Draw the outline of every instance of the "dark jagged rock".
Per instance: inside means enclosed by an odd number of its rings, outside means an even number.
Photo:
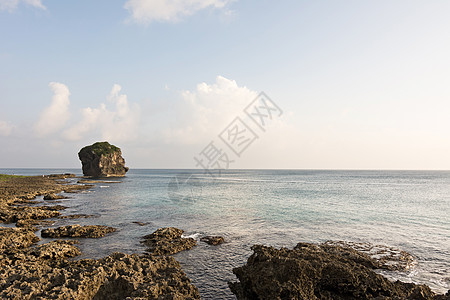
[[[71,215],[67,215],[57,217],[60,219],[73,219],[86,218],[97,217],[96,215],[80,214],[73,214]]]
[[[33,233],[34,225],[41,225],[44,219],[61,215],[57,210],[65,208],[61,206],[28,207],[24,206],[17,207],[17,203],[26,204],[37,196],[52,193],[80,191],[91,186],[66,185],[56,182],[64,176],[15,177],[0,181],[0,221],[14,222],[23,228],[8,228],[0,227],[0,299],[150,299],[200,299],[199,292],[182,270],[179,263],[171,257],[161,256],[157,257],[146,255],[139,256],[115,253],[105,258],[96,260],[88,259],[73,261],[69,259],[80,254],[80,250],[74,245],[77,241],[54,241],[40,245],[32,245],[41,240]],[[74,234],[66,228],[56,232],[73,236],[98,236],[114,230],[109,228],[100,231],[98,227],[91,231],[78,225],[74,227]]]
[[[78,225],[71,225],[54,228],[49,228],[41,231],[41,236],[47,238],[71,237],[92,238],[99,238],[104,236],[108,233],[116,232],[116,228],[100,225],[90,225],[82,226]]]
[[[50,206],[43,206],[37,207],[43,210],[56,211],[63,210],[67,208],[66,206],[60,205],[54,205]]]
[[[48,194],[44,195],[43,199],[46,200],[53,200],[66,199],[67,197],[60,195],[59,195],[52,193],[53,194]]]
[[[238,299],[356,299],[442,299],[443,295],[437,296],[426,285],[417,285],[410,283],[392,282],[372,270],[380,266],[376,260],[365,254],[352,249],[334,245],[320,245],[304,243],[300,243],[292,250],[284,248],[280,249],[258,245],[252,247],[253,253],[248,260],[246,265],[232,270],[240,281],[236,283],[229,283],[229,287]]]
[[[136,224],[140,226],[145,226],[151,224],[151,222],[147,222],[133,221],[132,223]]]
[[[24,219],[16,221],[16,225],[17,227],[26,228],[33,231],[38,231],[38,227],[35,226],[40,226],[44,225],[49,226],[53,224],[54,222],[55,221],[44,220]]]
[[[177,253],[181,251],[190,249],[197,245],[196,241],[192,238],[183,238],[182,235],[184,231],[177,228],[170,227],[166,228],[161,228],[149,235],[144,236],[142,243],[148,247],[146,251],[151,254],[156,255],[168,255]]]
[[[11,223],[21,219],[41,219],[54,217],[58,215],[58,213],[50,213],[46,212],[40,207],[16,207],[19,205],[34,203],[32,200],[36,198],[36,196],[59,193],[63,191],[68,192],[75,192],[85,190],[93,186],[87,185],[74,185],[59,181],[59,177],[55,175],[54,177],[45,176],[10,177],[6,180],[0,180],[0,222]],[[66,175],[62,175],[64,178]]]
[[[415,264],[416,261],[413,256],[405,251],[384,245],[376,245],[368,243],[363,243],[343,241],[328,241],[323,244],[323,246],[340,246],[329,248],[331,249],[335,249],[335,251],[343,250],[348,251],[352,251],[356,250],[357,252],[366,254],[371,257],[376,265],[376,268],[394,271],[406,271]]]
[[[220,236],[205,236],[200,239],[200,241],[204,242],[210,245],[219,245],[223,243],[224,242],[224,238]]]
[[[96,177],[94,178],[103,177],[117,176],[119,177],[124,176],[128,170],[128,167],[125,167],[125,161],[119,148],[106,142],[97,142],[92,145],[84,147],[79,151],[78,156],[82,163],[82,168],[84,176]]]
[[[0,299],[109,299],[113,300],[126,299],[200,299],[199,292],[182,270],[179,263],[171,257],[159,256],[161,257],[130,255],[119,253],[114,253],[102,259],[86,259],[75,261],[68,260],[80,254],[80,250],[74,245],[77,241],[64,241],[58,240],[31,248],[4,252],[0,251]]]
[[[61,240],[56,240],[48,243],[44,244],[34,247],[28,249],[23,252],[24,254],[29,256],[33,256],[38,259],[49,259],[54,260],[75,257],[81,254],[81,251],[76,247],[72,245],[78,244],[78,241],[72,240],[73,241]]]
[[[0,252],[9,249],[9,250],[14,249],[19,249],[28,247],[40,240],[33,232],[23,228],[10,228],[0,227]]]
[[[26,220],[33,219],[37,220],[51,218],[56,217],[60,215],[58,209],[53,208],[44,206],[38,207],[17,207],[5,206],[0,211],[0,221],[7,223],[12,223],[17,222],[20,220]]]
[[[76,175],[71,173],[66,173],[64,174],[54,174],[46,175],[44,176],[52,179],[61,179],[72,178],[76,177]]]

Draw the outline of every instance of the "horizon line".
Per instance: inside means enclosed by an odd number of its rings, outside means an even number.
[[[346,169],[344,168],[235,168],[231,169],[221,169],[221,171],[247,170],[268,170],[266,171],[275,170],[298,171],[450,171],[450,169],[381,169],[383,168],[378,169],[364,168],[359,169],[351,168]],[[80,167],[53,167],[49,168],[31,167],[5,167],[7,168],[0,167],[0,170],[17,169],[48,170],[79,169],[81,172],[82,168]],[[204,169],[188,168],[134,168],[130,167],[130,170],[190,170],[201,171]],[[217,170],[216,168],[211,170]]]

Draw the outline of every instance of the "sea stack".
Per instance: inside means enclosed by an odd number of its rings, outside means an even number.
[[[97,142],[93,144],[85,147],[79,151],[78,156],[82,163],[82,168],[84,176],[97,177],[123,177],[130,168],[125,167],[125,161],[122,155],[121,150],[119,147],[112,145],[107,142]]]

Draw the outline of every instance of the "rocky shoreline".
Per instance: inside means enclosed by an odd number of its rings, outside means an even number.
[[[283,248],[279,249],[256,244],[252,247],[253,253],[244,266],[233,269],[233,273],[237,276],[239,282],[229,282],[229,287],[239,300],[256,299],[383,299],[425,299],[432,300],[450,299],[450,291],[445,295],[436,295],[427,285],[419,285],[397,281],[393,282],[373,271],[377,269],[396,269],[401,263],[396,266],[385,264],[384,260],[375,259],[367,254],[342,244],[325,243],[321,244],[299,243],[292,249]]]
[[[81,254],[76,240],[56,240],[40,245],[35,244],[41,239],[34,233],[40,228],[52,223],[45,219],[61,217],[60,211],[65,208],[59,205],[45,206],[36,206],[35,197],[48,195],[47,200],[61,198],[60,192],[76,192],[93,187],[89,185],[70,185],[61,180],[75,175],[61,175],[22,177],[12,177],[0,181],[0,223],[16,223],[16,228],[0,227],[0,299],[140,299],[201,299],[198,290],[182,270],[180,264],[171,256],[157,254],[166,252],[162,249],[171,249],[171,253],[182,251],[184,239],[177,235],[177,243],[174,247],[171,239],[161,239],[153,254],[131,255],[116,252],[102,259],[70,260]],[[98,225],[90,226],[71,225],[41,230],[41,237],[99,238],[116,230],[111,227]],[[167,233],[183,233],[178,229],[170,228],[163,231]],[[69,215],[62,218],[90,217],[87,215]]]
[[[141,242],[147,247],[146,253],[142,255],[115,253],[100,259],[89,259],[73,260],[81,253],[74,238],[99,238],[115,231],[115,228],[99,225],[82,226],[78,225],[63,226],[55,228],[45,228],[52,224],[51,218],[85,218],[91,215],[77,215],[61,216],[60,211],[66,207],[59,205],[49,205],[41,206],[33,200],[38,196],[45,196],[52,204],[63,197],[60,192],[79,192],[92,187],[92,185],[68,184],[65,179],[75,176],[70,174],[44,176],[14,177],[0,180],[0,223],[15,223],[16,227],[0,227],[0,299],[200,299],[199,291],[191,282],[171,254],[190,249],[198,245],[195,239],[183,237],[183,230],[175,228],[161,228],[143,238]],[[320,244],[299,243],[294,249],[279,249],[258,245],[252,247],[253,253],[245,265],[234,269],[238,282],[229,282],[229,287],[238,299],[450,299],[450,291],[445,295],[436,295],[426,286],[409,283],[393,282],[374,272],[375,268],[395,270],[408,267],[412,260],[405,251],[391,251],[389,255],[383,254],[381,259],[375,259],[363,250],[361,245],[336,242]],[[41,237],[72,238],[69,240],[56,240],[40,245],[35,244],[41,239],[34,233],[42,228]],[[223,237],[209,236],[199,240],[212,245],[218,245],[224,242]],[[399,260],[401,264],[393,264],[391,260]]]

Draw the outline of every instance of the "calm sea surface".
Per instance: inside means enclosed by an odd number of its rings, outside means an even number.
[[[383,273],[393,279],[426,284],[439,293],[446,292],[450,287],[450,171],[347,171],[297,170],[233,170],[225,171],[215,179],[197,170],[130,170],[125,178],[110,179],[105,183],[97,183],[93,189],[85,193],[67,194],[72,198],[61,201],[68,207],[63,214],[83,213],[96,215],[95,219],[57,220],[54,226],[73,224],[101,224],[116,227],[119,231],[103,238],[81,240],[82,258],[98,258],[116,251],[128,253],[142,253],[144,249],[139,242],[141,237],[161,227],[174,226],[185,230],[185,234],[198,238],[207,235],[220,235],[225,237],[227,243],[214,247],[201,242],[194,249],[174,255],[182,264],[184,270],[199,289],[203,299],[235,299],[227,287],[227,282],[236,280],[231,269],[245,263],[251,253],[250,248],[253,244],[292,247],[299,242],[323,242],[329,240],[339,240],[380,244],[397,247],[414,255],[418,264],[407,272]],[[32,175],[69,172],[81,175],[79,169],[0,169],[0,173]],[[134,221],[149,222],[146,226],[138,226]]]

